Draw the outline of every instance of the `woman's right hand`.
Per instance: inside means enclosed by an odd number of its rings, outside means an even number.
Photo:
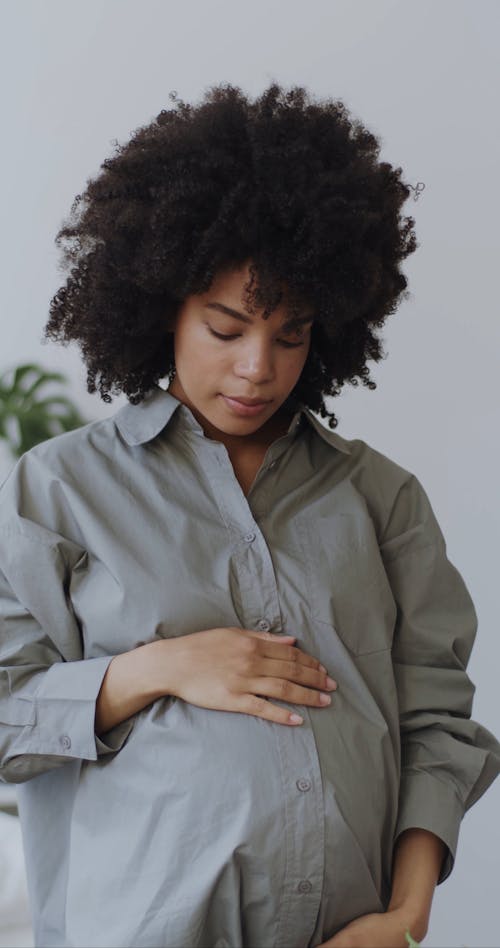
[[[300,724],[303,720],[294,721],[291,717],[292,712],[266,699],[275,698],[294,704],[303,704],[314,707],[327,707],[331,700],[323,704],[320,699],[321,691],[328,692],[336,688],[336,683],[328,687],[327,674],[322,668],[319,661],[293,645],[296,636],[286,636],[234,627],[219,627],[150,643],[156,652],[155,677],[159,684],[158,693],[171,694],[199,707],[251,714],[277,723],[288,724]],[[169,687],[162,690],[162,679]]]

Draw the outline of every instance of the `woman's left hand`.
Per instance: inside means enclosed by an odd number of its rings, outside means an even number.
[[[409,948],[405,933],[409,929],[411,937],[416,938],[407,921],[407,914],[401,909],[395,909],[380,913],[376,913],[358,917],[344,927],[331,938],[317,946],[317,948]]]

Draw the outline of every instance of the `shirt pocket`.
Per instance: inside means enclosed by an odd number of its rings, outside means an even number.
[[[353,655],[359,656],[391,648],[397,608],[383,563],[372,521],[357,514],[335,512],[333,516],[317,516],[299,515],[296,521],[302,547],[309,610],[312,618],[333,628],[342,642]]]

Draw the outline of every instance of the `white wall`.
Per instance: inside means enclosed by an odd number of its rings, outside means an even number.
[[[4,269],[0,283],[1,341],[0,370],[29,359],[69,374],[74,397],[89,420],[109,414],[126,401],[123,395],[109,407],[85,391],[85,372],[77,349],[39,344],[50,298],[61,283],[53,238],[74,197],[112,151],[112,139],[122,141],[169,103],[168,94],[174,88],[184,100],[198,100],[207,86],[226,79],[255,96],[274,78],[286,85],[302,84],[318,95],[339,98],[384,141],[381,157],[403,167],[405,180],[426,183],[421,198],[404,206],[415,217],[420,249],[405,262],[412,295],[389,320],[383,334],[388,359],[371,368],[379,389],[349,388],[332,403],[340,417],[339,433],[362,438],[417,474],[426,488],[448,542],[448,554],[465,578],[479,614],[480,628],[469,669],[477,688],[473,716],[499,735],[500,715],[496,693],[499,656],[497,592],[500,531],[497,371],[500,333],[497,315],[499,187],[498,60],[500,5],[496,0],[307,0],[255,0],[250,4],[228,0],[176,3],[165,0],[23,0],[4,2],[0,85],[2,98],[1,180],[5,187],[0,253]],[[454,873],[436,892],[427,946],[496,946],[500,941],[497,907],[500,839],[500,780],[464,818]]]

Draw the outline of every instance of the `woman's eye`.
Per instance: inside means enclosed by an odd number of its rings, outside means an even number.
[[[227,340],[231,340],[238,337],[236,336],[238,335],[228,335],[219,333],[208,327],[211,334],[216,337],[220,339]]]
[[[294,348],[299,347],[303,345],[303,342],[292,343],[285,340],[278,340],[283,347],[288,348]]]
[[[219,339],[223,340],[228,341],[238,338],[238,334],[225,334],[219,333],[214,330],[210,327],[208,327],[210,333]],[[293,343],[289,342],[285,340],[278,340],[279,343],[286,348],[295,348],[303,345],[303,342]]]

